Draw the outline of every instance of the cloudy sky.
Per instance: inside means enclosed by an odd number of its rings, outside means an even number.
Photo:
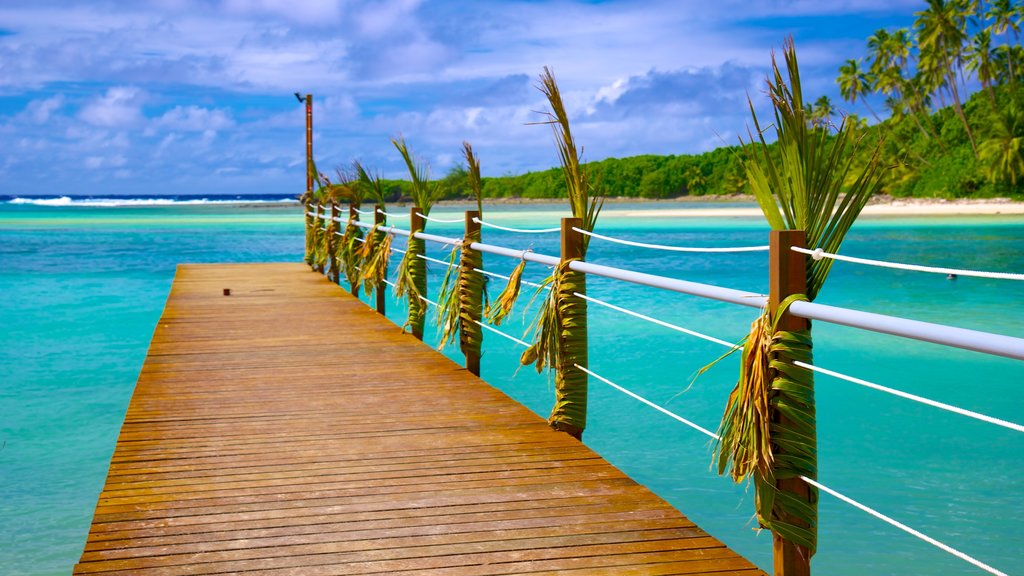
[[[747,124],[746,94],[759,100],[771,53],[788,34],[795,37],[808,99],[826,94],[839,104],[835,73],[842,60],[863,55],[866,37],[877,28],[909,26],[921,0],[555,0],[485,1],[421,0],[0,0],[0,195],[183,193],[299,193],[304,187],[304,112],[293,92],[314,94],[315,153],[319,166],[327,172],[356,158],[387,176],[402,176],[401,161],[388,139],[400,135],[441,176],[457,161],[462,140],[471,141],[481,157],[485,176],[549,168],[557,162],[547,127],[531,125],[545,105],[534,83],[545,65],[553,68],[588,160],[634,155],[698,153],[736,140]]]

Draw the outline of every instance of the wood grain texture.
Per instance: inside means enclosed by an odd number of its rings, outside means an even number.
[[[588,574],[763,574],[759,570],[581,444],[400,329],[338,287],[301,264],[181,265],[129,406],[85,548],[74,574],[219,574],[248,572],[271,575],[400,574],[468,575],[569,573]]]

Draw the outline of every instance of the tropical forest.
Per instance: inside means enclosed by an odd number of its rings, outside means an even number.
[[[818,129],[834,134],[844,123],[856,128],[858,138],[882,142],[882,164],[886,167],[882,192],[894,197],[963,198],[1020,197],[1024,196],[1024,92],[1020,87],[1024,73],[1024,51],[1019,44],[1024,8],[1020,0],[929,0],[915,16],[912,28],[879,29],[866,39],[864,52],[847,60],[837,71],[837,84],[845,103],[837,105],[824,95],[808,105],[807,115]],[[609,197],[652,199],[750,194],[741,159],[748,152],[738,140],[736,146],[725,146],[697,155],[644,155],[591,162],[587,167]],[[542,171],[482,179],[482,195],[489,198],[552,198],[565,196],[565,181],[559,168]],[[439,181],[445,200],[471,197],[466,166],[455,166]],[[409,182],[389,181],[383,182],[390,200],[408,195]],[[860,146],[855,165],[869,163],[875,146]],[[862,104],[870,113],[864,117],[842,111],[845,105]]]

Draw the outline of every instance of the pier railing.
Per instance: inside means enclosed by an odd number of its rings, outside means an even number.
[[[336,228],[342,224],[380,232],[394,236],[414,236],[420,240],[553,267],[564,266],[576,272],[757,309],[778,306],[788,295],[801,292],[806,258],[830,258],[864,264],[940,274],[974,276],[1024,281],[1024,274],[962,270],[877,261],[809,250],[802,245],[803,232],[771,231],[768,245],[732,247],[685,247],[648,244],[583,231],[575,219],[563,219],[560,227],[545,229],[519,229],[496,225],[467,214],[464,219],[446,220],[425,217],[414,205],[408,214],[389,214],[380,207],[370,210],[350,209],[347,220],[340,217],[337,208],[311,205],[306,209],[307,235],[330,246],[342,235]],[[580,244],[583,234],[599,240],[650,249],[679,252],[769,252],[769,295],[710,285],[582,261],[571,256],[571,246]],[[788,307],[789,322],[795,325],[814,320],[1017,360],[1024,360],[1024,339],[980,331],[797,300]],[[1006,573],[819,482],[816,477],[802,476],[780,482],[779,489],[806,500],[810,486],[975,566],[982,571],[1002,576]],[[1024,425],[966,409],[802,361],[792,361],[795,366],[904,399],[1024,434]],[[563,248],[561,257],[464,239],[481,226],[498,228],[508,232],[560,234]],[[571,367],[716,441],[719,435],[591,370],[585,361],[573,363]],[[573,294],[586,302],[735,350],[741,345],[661,320],[587,295],[584,289]],[[809,573],[809,558],[796,547],[775,535],[775,574],[783,576]],[[465,222],[467,235],[460,239],[384,225],[385,217],[409,218],[411,223],[432,220],[448,224]],[[482,329],[527,348],[532,344],[474,318]],[[377,312],[384,314],[383,286],[394,284],[386,280],[376,288]],[[416,257],[448,267],[453,264],[420,253]],[[508,276],[476,268],[475,273],[507,280]],[[479,357],[467,359],[467,366],[479,373]],[[372,215],[375,225],[358,220],[360,215]],[[420,294],[419,298],[434,308],[439,304]],[[323,263],[310,262],[315,269],[324,272]],[[794,563],[784,555],[804,555]],[[391,251],[405,253],[396,247]],[[537,288],[542,286],[522,281]]]

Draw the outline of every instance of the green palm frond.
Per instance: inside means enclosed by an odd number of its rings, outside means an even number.
[[[549,419],[550,426],[580,438],[586,425],[587,385],[587,374],[576,366],[587,366],[587,332],[586,301],[578,295],[587,292],[585,275],[570,269],[570,263],[585,256],[590,236],[583,236],[578,258],[565,259],[541,285],[550,288],[533,323],[533,342],[520,358],[521,365],[534,364],[540,372],[546,367],[555,369],[555,404]],[[551,126],[566,186],[571,212],[581,223],[581,230],[593,231],[604,201],[600,188],[591,179],[572,135],[568,116],[552,71],[545,66],[537,88],[548,98],[550,110],[544,113],[548,119],[539,123]],[[539,288],[536,297],[545,288]]]
[[[880,190],[884,169],[881,161],[882,139],[867,143],[867,136],[845,117],[834,135],[824,128],[812,126],[804,105],[794,44],[790,41],[783,47],[788,83],[772,54],[773,73],[768,83],[768,94],[773,104],[777,157],[772,155],[762,126],[750,100],[749,105],[755,129],[741,159],[752,191],[772,229],[805,230],[808,248],[822,248],[825,252],[837,253],[844,237],[872,195]],[[811,261],[808,270],[808,297],[813,300],[823,285],[831,267],[832,259]],[[863,147],[873,147],[869,162],[854,179],[849,176]],[[853,182],[844,188],[845,181]]]
[[[553,72],[545,66],[538,88],[548,99],[551,110],[543,113],[549,119],[539,123],[551,125],[566,186],[568,199],[573,216],[580,219],[584,230],[592,232],[604,203],[604,196],[592,180],[588,171],[582,162],[580,153],[571,132],[568,114],[565,109]],[[585,255],[590,236],[585,236],[583,251]]]
[[[767,310],[755,321],[744,344],[738,381],[727,401],[716,445],[716,466],[720,475],[728,472],[737,483],[751,479],[755,488],[755,509],[759,524],[814,554],[817,542],[817,491],[809,486],[806,498],[778,488],[776,480],[804,477],[817,478],[816,428],[813,373],[795,362],[812,363],[811,329],[780,331],[779,324],[793,300],[814,300],[826,281],[832,260],[806,260],[806,294],[788,296],[775,311]],[[878,191],[882,182],[881,139],[871,143],[846,117],[834,133],[811,122],[804,105],[795,48],[791,39],[784,44],[785,77],[773,54],[767,92],[774,109],[775,153],[771,153],[752,101],[748,102],[755,128],[741,158],[750,187],[773,230],[804,230],[808,248],[835,252],[872,194]],[[857,169],[855,160],[864,146],[874,146],[869,163]]]
[[[364,288],[364,294],[368,296],[381,285],[387,276],[391,252],[391,246],[393,235],[379,230],[379,225],[375,224],[367,234],[367,241],[356,251],[356,257],[362,262],[360,278]]]
[[[438,348],[441,349],[459,335],[460,349],[465,355],[479,357],[483,339],[482,328],[476,323],[481,317],[486,297],[483,276],[478,270],[483,268],[482,254],[470,248],[471,244],[480,241],[479,227],[465,234],[459,250],[459,264],[455,266],[455,250],[451,254],[449,264],[439,292],[438,320],[442,333]],[[469,142],[463,142],[464,156],[469,167],[468,174],[470,187],[477,202],[477,213],[482,217],[482,198],[479,160],[475,155]]]
[[[401,155],[409,172],[412,185],[410,191],[414,204],[418,207],[423,215],[428,215],[433,205],[439,197],[441,192],[437,182],[429,182],[429,168],[427,164],[418,162],[408,148],[403,137],[393,138],[392,143]]]

